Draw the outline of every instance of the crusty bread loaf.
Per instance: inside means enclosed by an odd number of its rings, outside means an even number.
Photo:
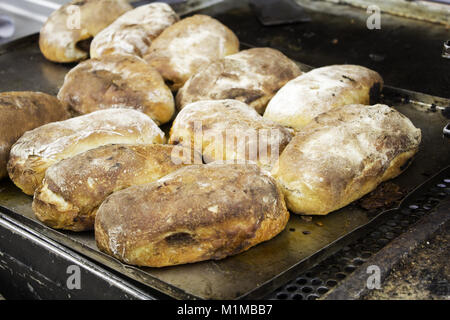
[[[192,162],[190,158],[184,159],[182,153],[174,152],[175,146],[158,144],[140,145],[119,145],[113,144],[95,148],[61,161],[48,168],[41,186],[35,192],[33,204],[33,210],[39,220],[54,228],[76,231],[90,230],[94,228],[95,215],[98,207],[106,197],[116,191],[135,185],[140,185],[152,182]]]
[[[204,15],[193,15],[195,16],[183,19],[164,30],[151,44],[148,54],[144,57],[147,62],[158,70],[166,81],[166,82],[173,91],[178,90],[188,79],[188,78],[213,61],[238,52],[239,48],[239,41],[232,31],[215,19]]]
[[[27,132],[12,146],[7,169],[12,181],[27,194],[33,195],[35,190],[41,183],[47,168],[61,160],[100,146],[113,143],[134,144],[164,143],[164,134],[150,118],[141,112],[129,109],[108,109],[58,122],[50,123]]]
[[[421,131],[415,127],[408,118],[388,106],[379,104],[374,106],[350,105],[333,109],[316,117],[310,124],[299,131],[282,153],[278,163],[273,169],[272,174],[278,181],[283,188],[288,208],[295,213],[315,215],[323,215],[343,207],[373,190],[383,181],[396,177],[408,166],[412,157],[418,150],[421,138]]]
[[[192,148],[203,155],[203,160],[207,163],[220,160],[239,160],[236,162],[243,162],[247,160],[253,161],[266,170],[270,170],[277,160],[280,153],[289,142],[292,137],[291,131],[261,116],[252,108],[240,101],[228,99],[229,100],[209,100],[194,102],[184,107],[177,116],[171,129],[169,143],[182,145]]]
[[[86,114],[97,110],[111,108],[132,108],[143,112],[149,116],[159,125],[170,121],[174,113],[174,97],[157,70],[147,64],[143,59],[130,55],[122,55],[116,54],[102,57],[101,59],[90,59],[79,64],[66,74],[64,83],[59,92],[58,97],[62,103],[79,114]]]
[[[211,259],[220,259],[242,252],[259,243],[271,239],[284,229],[289,218],[282,195],[275,180],[256,166],[251,165],[213,164],[187,166],[172,173],[155,182],[118,191],[107,198],[98,209],[95,224],[95,235],[98,248],[126,263],[142,266],[159,267],[188,263]]]
[[[163,30],[179,20],[178,16],[168,4],[160,2],[156,2],[150,4],[144,5],[125,13],[116,20],[110,25],[95,36],[91,43],[90,52],[91,58],[98,58],[104,55],[119,53],[122,54],[130,54],[142,57],[147,53],[152,40],[156,38]]]
[[[6,166],[9,156],[11,146],[27,131],[35,128],[47,123],[55,121],[63,120],[69,117],[69,113],[59,102],[55,97],[39,92],[4,92],[0,94],[0,179],[7,176]]]
[[[110,24],[118,17],[133,7],[125,0],[72,0],[71,2],[62,6],[52,13],[41,29],[40,33],[39,44],[42,54],[48,59],[55,62],[67,63],[79,61],[88,58],[89,54],[89,42],[93,37]]]
[[[376,72],[361,66],[351,65],[333,65],[325,67],[319,68],[303,74],[289,82],[279,90],[269,103],[264,114],[265,118],[270,119],[283,125],[295,129],[299,129],[306,125],[318,115],[333,108],[345,105],[354,104],[372,104],[376,103],[383,85],[383,81],[380,75]]]
[[[276,92],[288,81],[298,76],[302,73],[299,68],[294,62],[277,50],[269,48],[252,48],[223,58],[212,63],[190,78],[178,92],[176,99],[178,109],[182,109],[187,104],[202,100],[236,99],[243,102],[254,108],[258,113],[263,114],[267,104]]]

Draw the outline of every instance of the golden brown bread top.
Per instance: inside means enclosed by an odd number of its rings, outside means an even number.
[[[339,203],[349,186],[358,190],[358,185],[362,186],[369,179],[375,180],[380,179],[396,157],[401,154],[410,151],[416,152],[421,141],[421,131],[415,127],[409,119],[394,109],[384,105],[378,104],[373,106],[351,105],[335,108],[316,117],[312,122],[297,133],[281,155],[278,164],[272,169],[272,174],[284,188],[300,197],[307,192],[326,195],[329,203]]]
[[[0,93],[0,178],[7,176],[6,167],[11,146],[27,131],[35,128],[47,123],[55,121],[63,120],[69,117],[69,112],[59,102],[57,98],[44,93],[24,91],[26,92],[6,92]]]
[[[133,7],[125,0],[73,0],[53,12],[43,26],[40,32],[39,44],[41,51],[46,58],[52,61],[65,63],[79,61],[87,58],[89,54],[89,50],[84,50],[80,44],[84,41],[93,37],[110,24],[118,17]],[[79,17],[79,26],[77,21]]]
[[[175,146],[158,144],[135,145],[112,144],[92,149],[59,162],[51,166],[46,172],[42,185],[36,191],[34,197],[33,208],[38,218],[45,223],[55,228],[60,228],[78,231],[82,230],[93,229],[94,223],[95,211],[107,196],[116,191],[135,185],[139,185],[152,182],[186,165],[192,163],[192,159],[174,151]]]
[[[174,102],[173,95],[156,69],[150,66],[143,60],[135,56],[114,54],[105,56],[100,59],[92,59],[82,62],[68,72],[65,77],[64,83],[59,92],[58,97],[62,103],[78,113],[85,114],[98,110],[118,107],[135,109],[141,111],[149,116],[158,124],[166,123],[171,119],[174,113]]]
[[[163,30],[179,20],[178,16],[168,4],[160,2],[153,3],[141,6],[125,13],[116,20],[110,25],[95,36],[90,47],[90,52],[91,58],[98,58],[102,56],[115,53],[126,54],[130,54],[142,57],[147,53],[152,40],[156,38]]]
[[[285,207],[282,195],[274,179],[254,165],[212,164],[206,165],[195,165],[182,168],[153,183],[121,190],[108,197],[99,208],[96,219],[96,238],[101,249],[128,263],[143,264],[133,259],[140,257],[133,255],[141,249],[165,240],[173,250],[185,240],[199,241],[204,247],[199,248],[204,254],[195,261],[214,258],[219,258],[242,251],[265,221],[283,220],[283,228],[289,215]],[[246,230],[245,238],[239,243],[240,247],[221,247],[235,237],[241,236],[241,228]],[[170,255],[170,252],[148,252],[148,256],[153,257],[157,260],[158,254],[164,260],[166,255]],[[184,256],[171,258],[172,264],[194,261],[183,261]],[[210,234],[209,242],[205,237],[203,232]],[[157,261],[152,261],[158,266]]]
[[[16,185],[20,187],[26,194],[33,194],[35,190],[43,179],[45,171],[49,166],[61,160],[99,146],[114,143],[141,144],[164,143],[164,134],[154,122],[146,115],[136,110],[116,108],[97,111],[86,115],[47,124],[27,132],[12,146],[7,169],[10,177]]]
[[[264,114],[265,118],[275,121],[285,126],[291,127],[295,129],[299,129],[307,124],[318,115],[333,108],[349,104],[372,104],[376,102],[383,85],[383,81],[381,77],[377,72],[361,66],[351,65],[333,65],[312,70],[290,81],[278,91],[269,103]]]
[[[164,30],[152,43],[148,54],[144,57],[147,62],[158,70],[166,81],[172,90],[177,90],[187,81],[189,77],[197,72],[203,67],[213,61],[238,52],[239,48],[239,41],[233,32],[217,20],[205,15],[194,15],[194,16],[183,19]]]
[[[188,105],[181,110],[174,121],[170,133],[169,143],[192,147],[198,152],[203,153],[203,158],[206,163],[218,160],[251,160],[267,170],[271,169],[279,154],[289,142],[292,137],[291,131],[259,115],[255,110],[244,103],[237,100],[226,99],[228,100],[208,100],[195,102]]]
[[[190,78],[178,92],[176,99],[178,109],[183,108],[187,104],[197,101],[205,100],[235,99],[245,103],[254,108],[262,115],[268,102],[277,91],[288,81],[298,76],[302,73],[299,68],[294,62],[277,50],[269,48],[252,48],[223,58],[212,63]]]

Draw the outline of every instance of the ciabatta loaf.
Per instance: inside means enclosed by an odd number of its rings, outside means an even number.
[[[313,215],[323,215],[343,207],[373,190],[383,181],[394,178],[407,168],[414,154],[418,151],[421,138],[421,130],[415,127],[409,119],[394,109],[387,106],[378,104],[373,106],[357,105],[350,105],[333,109],[315,118],[310,124],[299,131],[282,153],[278,163],[273,169],[272,174],[279,182],[284,192],[288,208],[295,213]]]
[[[33,203],[33,210],[39,220],[54,228],[76,231],[90,230],[94,228],[95,215],[98,208],[105,198],[114,192],[135,185],[140,185],[152,182],[184,166],[192,163],[190,158],[183,159],[183,153],[175,152],[175,146],[158,144],[138,145],[118,145],[114,144],[95,148],[61,161],[53,165],[47,170],[42,184],[35,192]]]
[[[64,159],[100,146],[114,143],[131,144],[148,144],[164,142],[164,134],[150,118],[141,112],[129,109],[107,109],[62,121],[50,123],[27,132],[12,146],[7,169],[12,181],[27,194],[33,195],[35,190],[41,183],[48,167]]]
[[[213,61],[238,52],[239,48],[239,41],[233,32],[217,20],[205,15],[194,15],[194,16],[183,19],[164,30],[151,44],[148,54],[144,57],[147,62],[158,70],[166,81],[166,82],[173,91],[178,90],[188,79],[188,78]]]
[[[254,165],[209,164],[188,166],[174,172],[153,183],[129,188],[114,193],[103,202],[97,213],[95,224],[95,235],[98,248],[126,263],[142,266],[160,267],[194,262],[211,259],[221,259],[244,251],[257,244],[272,238],[284,229],[289,218],[282,195],[274,179]]]
[[[252,48],[223,58],[212,63],[191,77],[179,91],[176,98],[177,108],[181,109],[187,104],[198,101],[203,100],[235,99],[243,102],[254,108],[258,113],[263,114],[267,104],[276,92],[288,81],[298,76],[302,73],[299,68],[294,62],[277,50],[269,48]]]
[[[383,86],[383,81],[380,75],[376,72],[362,66],[350,65],[333,65],[315,69],[309,72],[305,73],[290,81],[279,90],[269,103],[264,113],[264,117],[291,128],[299,129],[306,125],[317,116],[322,113],[337,107],[352,104],[372,104],[376,103]]]
[[[153,3],[137,7],[133,10],[126,12],[106,28],[96,35],[92,41],[90,48],[90,52],[91,58],[99,58],[102,56],[112,54],[130,54],[142,57],[147,53],[151,43],[163,30],[179,20],[178,16],[168,4],[160,2]]]
[[[39,45],[41,52],[47,59],[55,62],[66,63],[79,61],[88,58],[90,41],[97,34],[125,12],[133,8],[126,0],[73,0],[53,12],[40,30]]]
[[[170,90],[165,84],[160,74],[143,60],[137,57],[130,55],[115,54],[105,56],[100,59],[92,59],[82,62],[68,72],[65,77],[64,83],[59,92],[58,97],[64,105],[79,114],[84,114],[103,109],[114,108],[129,108],[138,110],[148,115],[159,125],[170,121],[174,113],[174,99]]]
[[[237,100],[226,99],[228,100],[208,100],[195,102],[188,105],[181,110],[174,121],[170,133],[169,143],[182,145],[191,148],[202,155],[205,163],[222,160],[234,160],[238,163],[253,161],[263,168],[269,171],[277,160],[279,155],[292,138],[292,132],[272,121],[265,119],[251,107]]]

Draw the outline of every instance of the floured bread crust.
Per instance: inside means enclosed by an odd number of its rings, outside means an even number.
[[[373,106],[357,105],[352,105],[336,108],[315,118],[310,124],[299,131],[281,155],[278,163],[273,169],[272,174],[278,181],[283,189],[288,208],[295,213],[314,215],[323,215],[343,207],[373,190],[383,181],[397,177],[409,164],[411,159],[418,150],[421,139],[421,130],[415,127],[410,120],[396,110],[385,105],[378,104]]]
[[[4,92],[0,94],[0,179],[7,176],[6,167],[10,152],[11,147],[25,132],[50,122],[67,119],[69,115],[68,111],[60,103],[57,98],[44,93],[36,92]]]
[[[94,228],[95,215],[98,208],[105,198],[114,192],[135,185],[140,185],[152,182],[192,162],[190,158],[182,158],[183,153],[173,152],[176,146],[158,144],[140,145],[118,145],[114,144],[95,148],[61,161],[48,168],[41,186],[35,192],[33,204],[33,209],[38,219],[50,227],[75,231],[90,230]]]
[[[28,195],[33,195],[35,190],[41,183],[47,168],[61,160],[100,146],[113,143],[132,144],[164,143],[164,134],[154,122],[147,116],[139,111],[128,109],[107,109],[63,121],[50,123],[27,132],[12,146],[7,169],[11,180]]]
[[[239,41],[233,32],[217,20],[205,15],[194,15],[194,16],[183,19],[163,31],[152,43],[148,54],[144,57],[147,62],[158,70],[166,81],[166,82],[173,91],[178,90],[188,79],[188,78],[213,61],[238,52],[239,50]]]
[[[90,47],[90,54],[91,58],[98,58],[105,55],[118,53],[121,54],[130,54],[142,57],[147,53],[151,43],[163,30],[179,20],[178,16],[167,3],[156,2],[138,7],[135,9],[127,12],[121,16],[110,25],[95,36]]]
[[[182,109],[174,121],[170,133],[169,143],[178,144],[192,148],[196,151],[202,153],[204,162],[207,163],[219,160],[236,160],[240,163],[250,161],[255,162],[264,169],[270,170],[277,160],[279,155],[291,139],[293,135],[291,131],[259,115],[254,109],[239,101],[229,99],[227,100],[210,100],[200,101],[189,104]]]
[[[172,173],[155,182],[118,191],[107,198],[98,209],[95,224],[95,238],[99,249],[126,263],[142,266],[159,267],[189,263],[211,259],[221,259],[244,251],[257,244],[272,238],[284,229],[289,218],[282,195],[274,179],[254,165],[213,164],[188,166]]]
[[[265,118],[269,119],[288,127],[299,129],[306,125],[318,115],[331,109],[337,107],[350,104],[372,104],[376,103],[383,86],[383,81],[380,75],[376,72],[361,66],[351,65],[333,65],[315,69],[307,73],[301,75],[295,79],[290,81],[278,91],[269,103],[264,114]]]
[[[147,64],[143,59],[134,56],[114,54],[106,56],[99,59],[90,59],[79,64],[68,72],[65,77],[64,83],[59,92],[58,97],[64,105],[81,115],[101,109],[116,108],[130,108],[138,110],[148,115],[159,125],[170,121],[174,113],[174,97],[157,70]]]
[[[279,89],[288,81],[298,76],[302,73],[299,68],[294,62],[277,50],[269,48],[253,48],[231,55],[212,63],[190,78],[178,92],[176,99],[177,108],[182,109],[185,105],[196,101],[205,100],[235,99],[243,102],[254,108],[258,113],[263,114],[268,102]]]
[[[49,60],[56,62],[66,63],[79,61],[88,58],[89,53],[89,49],[85,48],[88,44],[83,42],[88,41],[110,24],[118,17],[133,7],[125,0],[74,0],[69,3],[62,6],[52,13],[41,29],[40,33],[39,44],[42,54]]]

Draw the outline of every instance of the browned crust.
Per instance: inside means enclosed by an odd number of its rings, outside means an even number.
[[[185,105],[196,101],[207,100],[235,99],[243,102],[254,108],[259,113],[262,115],[268,102],[279,89],[288,81],[298,76],[302,73],[297,65],[291,60],[279,51],[271,48],[251,48],[253,49],[244,50],[212,63],[190,78],[178,92],[176,99],[177,109],[182,109]]]
[[[40,185],[48,167],[61,160],[100,146],[114,143],[131,144],[148,144],[164,142],[164,134],[150,118],[138,110],[123,109],[109,109],[97,111],[86,115],[48,124],[27,132],[12,146],[9,160],[7,166],[8,173],[12,181],[26,194],[33,195],[35,190]]]
[[[79,61],[87,58],[89,54],[89,49],[86,50],[78,45],[83,41],[90,39],[114,21],[118,17],[133,7],[124,0],[74,0],[69,3],[62,6],[51,14],[40,31],[39,46],[42,53],[48,60],[64,63]],[[74,22],[77,16],[74,12],[75,7],[79,8],[80,18],[80,29],[75,24],[73,28],[69,28],[70,24]]]
[[[185,167],[151,184],[129,188],[115,193],[106,199],[98,210],[95,225],[96,242],[99,249],[127,263],[142,266],[160,267],[212,259],[219,259],[242,252],[259,243],[270,239],[283,230],[289,218],[289,214],[285,206],[282,194],[273,178],[262,173],[256,165],[209,164]]]
[[[382,182],[398,175],[405,169],[406,165],[418,150],[421,138],[421,131],[415,127],[407,118],[395,110],[384,105],[365,106],[361,105],[350,105],[331,110],[319,116],[312,122],[297,133],[280,157],[279,162],[272,170],[273,176],[278,180],[284,191],[288,208],[295,213],[306,214],[323,215],[343,207],[373,190]]]
[[[144,58],[151,65],[157,69],[166,81],[171,90],[175,91],[182,87],[189,77],[206,65],[215,60],[239,52],[239,40],[231,30],[217,20],[205,15],[195,15],[190,17],[183,19],[164,30],[152,43],[150,47],[149,52]]]
[[[69,108],[80,114],[86,114],[97,110],[118,107],[130,108],[138,110],[148,115],[159,125],[170,121],[174,113],[174,100],[172,94],[159,73],[140,58],[129,55],[114,54],[97,59],[91,59],[81,63],[71,70],[65,77],[64,83],[58,94],[58,98]]]
[[[59,102],[55,97],[39,92],[4,92],[0,94],[0,179],[7,176],[6,166],[9,156],[11,146],[27,131],[50,122],[62,120],[69,117],[69,113]]]
[[[47,170],[42,184],[36,191],[34,195],[33,210],[39,220],[54,228],[76,231],[90,230],[94,228],[95,213],[98,207],[105,198],[114,192],[135,185],[139,185],[152,182],[186,165],[193,163],[192,155],[175,152],[175,146],[154,144],[152,145],[112,145],[102,146],[85,152],[68,159],[63,160],[52,166]]]

